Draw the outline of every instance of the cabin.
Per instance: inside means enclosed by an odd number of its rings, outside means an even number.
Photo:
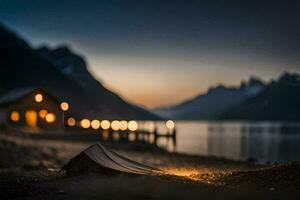
[[[43,89],[39,88],[19,88],[10,91],[9,93],[3,95],[0,99],[0,117],[1,123],[9,127],[18,128],[22,128],[25,130],[59,130],[64,128],[63,110],[61,108],[60,102],[57,98],[53,96]]]

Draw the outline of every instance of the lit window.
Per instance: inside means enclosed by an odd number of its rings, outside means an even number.
[[[81,127],[86,129],[90,127],[90,121],[87,119],[82,119],[80,123]]]
[[[42,102],[43,100],[43,95],[41,94],[36,94],[35,97],[35,101],[38,102]]]
[[[15,111],[12,111],[10,117],[11,120],[16,122],[19,121],[20,117],[19,112]]]
[[[43,109],[39,111],[39,116],[44,119],[48,113],[48,111],[44,109]]]
[[[27,125],[31,127],[37,127],[38,115],[36,111],[34,110],[27,110],[25,113],[25,120]]]
[[[108,120],[105,120],[101,121],[101,128],[105,130],[106,130],[110,128],[110,122]]]
[[[62,102],[60,106],[62,107],[60,108],[64,111],[67,111],[69,108],[69,106],[67,102]]]
[[[67,122],[68,126],[75,126],[76,125],[76,121],[73,117],[69,117],[71,118],[68,118]]]
[[[128,124],[128,129],[131,131],[136,131],[138,129],[138,125],[136,121],[129,121]]]
[[[98,120],[92,120],[91,125],[92,128],[95,129],[99,129],[100,127],[100,121]]]
[[[53,113],[48,113],[45,118],[46,120],[46,122],[51,123],[55,122],[56,118],[55,114]]]

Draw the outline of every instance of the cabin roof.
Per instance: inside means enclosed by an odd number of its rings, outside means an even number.
[[[27,95],[28,95],[34,92],[41,91],[42,91],[51,97],[58,103],[58,99],[47,92],[43,89],[38,87],[26,87],[22,88],[18,88],[11,90],[7,93],[0,97],[0,106],[2,106],[13,103],[19,100]]]
[[[114,170],[117,172],[122,172],[136,174],[142,174],[161,173],[162,171],[158,169],[139,163],[124,157],[114,152],[109,150],[99,143],[92,145],[73,158],[69,163],[63,167],[63,170],[68,170],[68,168],[81,163],[76,163],[76,157],[82,154],[82,153],[89,157],[94,162],[102,167],[103,167]]]

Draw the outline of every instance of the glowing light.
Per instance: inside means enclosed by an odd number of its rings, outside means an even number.
[[[116,131],[120,129],[121,123],[119,121],[115,120],[111,123],[111,128]]]
[[[92,120],[91,125],[92,128],[95,129],[99,129],[100,127],[100,121],[98,120]]]
[[[129,133],[128,137],[129,141],[135,141],[136,139],[136,135],[133,133]]]
[[[108,120],[105,120],[101,121],[101,128],[105,130],[106,130],[110,128],[110,122]]]
[[[109,139],[109,135],[110,135],[108,130],[104,130],[102,134],[102,138],[105,140]]]
[[[39,111],[39,116],[44,119],[46,116],[48,112],[47,110],[43,109]]]
[[[175,123],[171,120],[168,120],[166,123],[166,127],[169,129],[173,129],[175,127]]]
[[[71,118],[68,118],[67,122],[68,126],[75,126],[76,125],[76,121],[73,117],[69,117]]]
[[[62,102],[60,105],[60,106],[63,111],[67,111],[69,108],[69,104],[66,102]]]
[[[19,121],[20,117],[19,112],[15,111],[12,111],[10,117],[11,120],[16,122]]]
[[[55,114],[53,113],[48,113],[45,118],[45,119],[48,123],[52,123],[55,122],[56,118]]]
[[[144,129],[148,131],[152,131],[150,132],[154,131],[155,127],[155,125],[153,121],[146,121],[144,124]]]
[[[43,100],[43,95],[41,94],[36,94],[35,97],[35,101],[38,102],[42,102]]]
[[[80,123],[81,127],[86,129],[90,127],[91,124],[89,120],[87,119],[82,119]]]
[[[178,176],[188,177],[192,175],[199,174],[199,170],[197,169],[190,168],[178,167],[180,168],[175,167],[171,168],[166,167],[166,168],[163,169],[168,173],[173,175]]]
[[[128,128],[128,124],[127,121],[123,120],[121,120],[120,123],[120,129],[124,131]]]
[[[190,180],[195,181],[199,183],[211,184],[212,185],[217,185],[217,184],[220,180],[220,178],[222,178],[227,175],[221,173],[219,174],[214,173],[214,172],[209,169],[189,168],[191,167],[186,168],[184,167],[176,168],[178,167],[173,168],[165,167],[163,169],[166,173],[174,176],[178,176],[183,178],[187,180]]]
[[[138,125],[136,121],[129,121],[128,124],[128,129],[131,131],[136,131],[138,129]]]
[[[117,132],[114,132],[112,135],[113,140],[119,140],[120,136]]]

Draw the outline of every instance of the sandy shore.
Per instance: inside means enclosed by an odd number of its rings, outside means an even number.
[[[157,167],[166,171],[168,175],[158,176],[148,176],[120,175],[108,177],[97,174],[68,178],[62,172],[57,172],[68,160],[91,144],[91,142],[70,142],[28,138],[5,135],[0,135],[0,193],[1,199],[88,199],[97,199],[101,198],[108,199],[168,199],[172,198],[193,199],[199,198],[222,199],[283,199],[298,199],[300,195],[300,165],[296,163],[268,166],[211,157],[192,156],[179,154],[171,154],[157,148],[143,144],[137,144],[131,145],[119,143],[104,143],[108,147],[129,158]]]

